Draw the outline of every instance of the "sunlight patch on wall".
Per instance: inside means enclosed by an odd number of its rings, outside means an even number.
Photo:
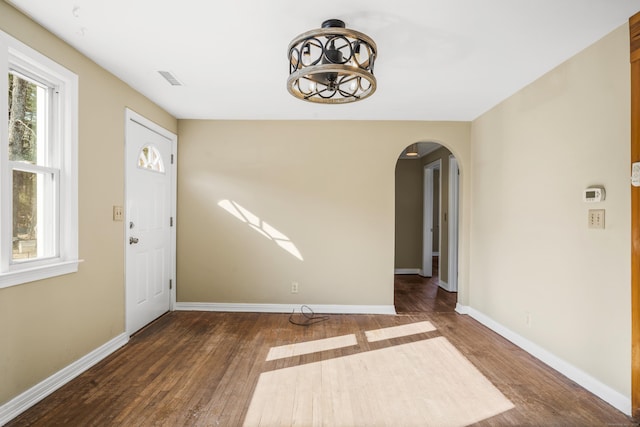
[[[303,257],[296,246],[287,236],[271,225],[263,221],[256,215],[234,201],[226,199],[219,201],[217,205],[224,209],[229,213],[241,221],[248,224],[254,230],[274,242],[283,249],[299,260],[303,261]]]

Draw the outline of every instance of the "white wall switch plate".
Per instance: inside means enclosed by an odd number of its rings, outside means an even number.
[[[590,209],[588,216],[588,229],[605,229],[605,209]]]
[[[124,214],[123,207],[121,206],[113,206],[113,221],[123,221]]]

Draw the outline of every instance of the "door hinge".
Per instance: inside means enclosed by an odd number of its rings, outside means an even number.
[[[173,227],[173,217],[170,217],[170,227]]]
[[[174,164],[174,154],[171,154],[171,164]]]
[[[172,279],[170,279],[169,282],[169,288],[171,291],[172,287]]]

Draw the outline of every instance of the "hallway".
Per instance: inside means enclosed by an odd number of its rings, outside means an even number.
[[[416,275],[395,275],[394,280],[394,301],[397,313],[427,313],[454,312],[457,300],[457,293],[444,291],[438,284],[439,279],[438,274],[438,262],[437,257],[434,257],[433,264],[433,276],[429,278]]]

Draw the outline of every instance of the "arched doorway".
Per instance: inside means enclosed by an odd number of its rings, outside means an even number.
[[[453,311],[457,302],[458,220],[459,186],[457,161],[451,152],[441,144],[434,142],[420,142],[409,145],[400,155],[396,164],[396,199],[394,295],[395,295],[396,312]]]

